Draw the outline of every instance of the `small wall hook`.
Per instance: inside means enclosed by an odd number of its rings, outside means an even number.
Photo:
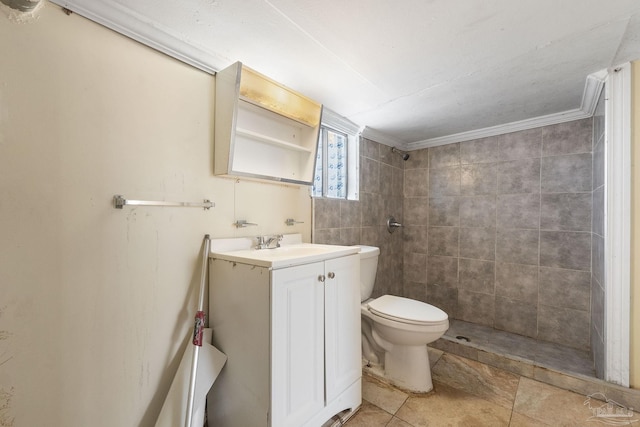
[[[244,228],[248,226],[257,226],[258,224],[256,223],[252,223],[248,222],[245,220],[237,220],[233,225],[237,227],[238,228]]]
[[[305,222],[301,221],[296,221],[292,218],[288,218],[287,220],[286,218],[285,224],[288,226],[292,226],[296,224],[301,224]]]

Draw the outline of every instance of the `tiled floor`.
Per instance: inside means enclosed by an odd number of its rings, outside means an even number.
[[[604,402],[569,391],[475,361],[434,349],[430,349],[434,390],[425,394],[411,394],[390,386],[368,375],[363,375],[363,404],[359,411],[345,423],[346,427],[368,427],[485,426],[589,426],[606,425],[603,419],[590,420],[593,414],[591,408],[600,407]],[[630,420],[618,418],[617,421],[639,420],[638,414],[634,414]]]
[[[499,355],[541,366],[553,369],[557,371],[595,377],[595,372],[592,360],[588,351],[584,351],[548,342],[538,340],[476,324],[457,320],[450,320],[450,327],[445,336],[432,346],[448,351],[450,343],[461,344],[468,347],[479,349]],[[455,337],[468,337],[469,342]]]

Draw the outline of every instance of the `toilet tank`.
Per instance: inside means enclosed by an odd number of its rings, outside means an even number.
[[[361,281],[360,285],[361,295],[361,301],[364,301],[371,296],[375,282],[378,261],[380,250],[378,247],[359,245],[360,251],[359,253],[360,257],[360,271]]]

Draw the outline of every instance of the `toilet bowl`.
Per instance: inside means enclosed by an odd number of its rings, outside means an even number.
[[[384,295],[374,299],[370,298],[375,280],[379,248],[368,246],[360,246],[361,270],[362,351],[364,360],[367,365],[378,369],[377,373],[393,384],[413,392],[428,392],[433,388],[428,357],[427,345],[441,337],[449,327],[448,314],[435,306],[407,298],[389,295]]]

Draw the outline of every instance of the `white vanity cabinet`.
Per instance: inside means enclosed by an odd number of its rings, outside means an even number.
[[[359,254],[350,255],[277,269],[214,258],[210,258],[210,325],[214,331],[214,345],[227,355],[228,361],[208,396],[208,419],[211,426],[260,426],[283,427],[321,426],[334,415],[348,409],[355,409],[361,404],[361,365],[359,275]]]

